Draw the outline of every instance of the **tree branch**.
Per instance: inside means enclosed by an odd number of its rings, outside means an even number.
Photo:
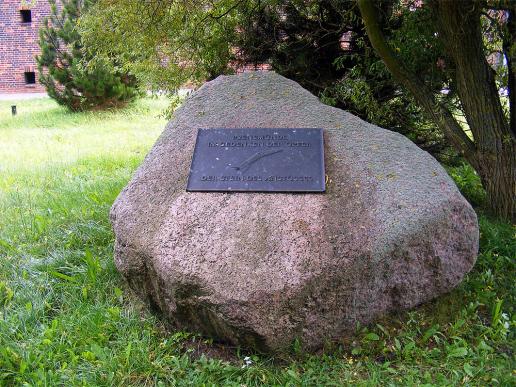
[[[411,73],[395,55],[387,43],[380,28],[376,13],[375,5],[372,0],[357,0],[358,5],[362,15],[367,34],[372,45],[375,50],[382,59],[394,78],[410,91],[415,98],[422,106],[425,112],[439,127],[454,147],[468,159],[472,164],[475,164],[475,145],[471,139],[467,136],[461,127],[454,118],[450,111],[435,100],[432,92],[415,74]]]

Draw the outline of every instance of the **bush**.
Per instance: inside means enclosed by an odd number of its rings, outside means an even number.
[[[41,48],[41,55],[37,57],[40,82],[45,86],[48,94],[60,104],[66,106],[73,111],[80,111],[98,108],[106,108],[118,106],[134,98],[139,94],[135,77],[122,71],[111,61],[105,57],[96,57],[84,47],[76,25],[79,17],[95,0],[61,0],[58,5],[55,0],[48,0],[51,4],[51,16],[45,20],[44,25],[40,30],[39,44]]]

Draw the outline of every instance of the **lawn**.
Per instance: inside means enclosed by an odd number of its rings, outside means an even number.
[[[356,338],[343,340],[316,355],[307,355],[293,349],[292,355],[275,358],[246,353],[234,348],[223,349],[187,332],[170,332],[159,319],[148,312],[125,286],[113,263],[113,235],[108,218],[109,208],[164,127],[166,120],[160,115],[167,106],[167,100],[148,98],[118,112],[69,113],[49,99],[18,101],[18,116],[10,117],[11,100],[0,102],[0,385],[153,385],[232,385],[236,386],[277,385],[305,386],[312,385],[516,385],[514,320],[516,295],[514,283],[516,246],[514,230],[510,225],[496,222],[480,213],[481,235],[481,253],[475,267],[458,289],[440,299],[410,312],[386,317],[372,326],[359,328]],[[465,194],[477,203],[483,198],[476,175],[466,166],[449,169]]]

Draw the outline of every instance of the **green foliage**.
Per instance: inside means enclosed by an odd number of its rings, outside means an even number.
[[[37,57],[39,76],[40,81],[46,88],[49,95],[59,103],[74,111],[79,111],[97,108],[113,107],[132,99],[138,95],[135,78],[127,73],[120,70],[108,57],[89,52],[84,48],[77,26],[78,17],[95,1],[89,0],[62,0],[58,3],[54,0],[49,0],[51,7],[51,16],[45,20],[44,26],[40,30],[39,44],[41,48],[41,55]]]
[[[472,205],[477,207],[481,207],[485,205],[486,198],[486,194],[482,187],[480,179],[478,175],[472,167],[464,162],[457,166],[447,168],[448,172],[452,177],[463,195],[466,196]]]
[[[351,49],[340,54],[334,61],[336,67],[349,68],[341,78],[324,91],[324,95],[342,103],[346,109],[370,122],[385,128],[401,133],[442,161],[450,163],[456,162],[457,154],[447,143],[442,133],[437,126],[426,118],[419,104],[415,102],[412,96],[394,80],[381,59],[372,48],[363,28],[363,23],[357,9],[353,8],[356,15],[344,23],[351,32]],[[429,21],[427,8],[417,7],[412,8],[409,3],[394,1],[383,1],[378,3],[384,22],[383,34],[389,39],[391,45],[406,64],[423,79],[431,79],[432,89],[437,93],[446,86],[437,66],[441,48],[435,41],[432,25]]]
[[[353,2],[325,1],[242,1],[228,0],[190,3],[167,1],[158,3],[124,0],[113,2],[100,0],[81,21],[81,31],[88,45],[98,51],[114,57],[143,82],[155,89],[173,92],[186,82],[200,83],[248,64],[268,63],[277,72],[300,83],[304,87],[321,97],[324,102],[347,110],[373,123],[406,135],[417,144],[443,160],[451,160],[454,154],[446,144],[442,135],[433,124],[423,118],[421,110],[409,95],[393,81],[390,74],[370,46],[357,8]],[[393,17],[392,28],[385,31],[389,36],[396,34],[405,14],[393,11],[396,0],[381,1],[382,10]],[[409,52],[422,41],[421,36],[415,45],[410,39],[401,42],[403,50]],[[344,33],[348,34],[349,50],[342,49],[341,40]],[[412,35],[417,37],[417,23],[411,23]],[[110,34],[104,34],[104,25],[110,25]],[[426,63],[421,59],[419,65]]]
[[[304,355],[293,342],[294,356],[278,359],[227,349],[224,360],[199,355],[203,348],[213,352],[218,347],[191,334],[167,330],[162,322],[146,310],[125,286],[113,263],[113,236],[108,216],[110,206],[158,136],[165,123],[158,115],[168,105],[168,101],[143,99],[129,108],[118,111],[71,113],[46,98],[18,104],[20,113],[15,117],[10,116],[11,101],[0,102],[0,125],[2,164],[0,172],[0,332],[0,385],[158,385],[296,386],[327,385],[514,385],[515,316],[516,292],[514,284],[516,240],[512,225],[495,222],[480,214],[481,240],[478,261],[463,283],[451,293],[413,311],[385,318],[374,325],[359,328],[356,338],[344,339],[317,355]],[[466,169],[456,168],[454,179],[467,181],[473,194],[479,187]]]
[[[116,59],[123,69],[136,75],[141,82],[153,90],[167,91],[173,94],[176,90],[187,82],[200,82],[232,71],[228,66],[233,58],[231,43],[234,39],[236,23],[235,2],[230,0],[183,2],[167,1],[143,2],[139,0],[120,0],[115,2],[109,1],[98,1],[81,19],[80,26],[81,34],[86,44],[91,50],[105,54]],[[105,25],[109,26],[109,34],[105,33]]]

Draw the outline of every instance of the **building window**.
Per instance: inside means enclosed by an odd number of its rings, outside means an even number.
[[[23,9],[25,10],[20,10],[20,12],[21,18],[23,23],[31,23],[32,21],[32,17],[31,10]]]
[[[35,72],[33,71],[27,71],[24,73],[25,79],[25,83],[28,84],[35,84],[36,82]]]

